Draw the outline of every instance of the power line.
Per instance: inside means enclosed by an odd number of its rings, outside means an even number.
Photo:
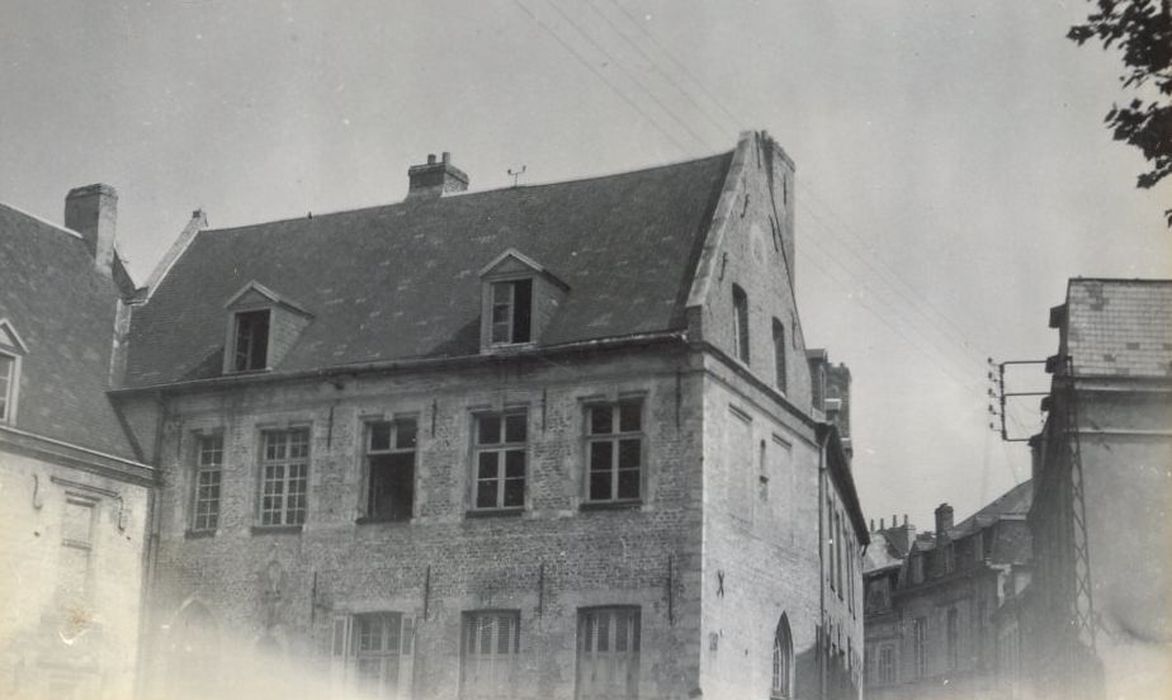
[[[683,152],[687,153],[688,149],[650,115],[616,86],[590,62],[564,40],[519,0],[513,0],[515,4],[531,18],[537,25],[551,36],[564,48],[603,82],[633,109],[649,122],[674,145]]]
[[[619,28],[597,5],[593,0],[586,0],[587,5],[599,16],[603,19],[616,35],[620,37],[644,58],[650,66],[666,80],[690,102],[705,119],[723,133],[727,127],[719,122],[711,116],[700,102],[696,100],[693,96],[668,73],[662,69],[650,54],[637,42]]]
[[[658,40],[642,23],[614,0],[608,0],[626,16],[629,21],[651,40],[684,74],[688,76],[713,103],[735,124],[739,124],[739,119],[725,107],[722,101],[710,92],[702,81],[701,81],[664,46]]]
[[[643,84],[633,72],[625,67],[622,62],[613,55],[567,14],[563,10],[560,6],[551,0],[544,0],[548,4],[596,49],[609,59],[611,63],[615,65],[625,73],[631,80],[640,89],[663,111],[684,129],[695,140],[706,147],[711,147],[711,144],[698,134],[669,108],[648,88]]]

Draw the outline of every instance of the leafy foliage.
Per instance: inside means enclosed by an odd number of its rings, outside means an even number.
[[[1066,36],[1081,45],[1091,39],[1098,39],[1106,50],[1116,46],[1120,49],[1126,70],[1120,79],[1124,87],[1136,91],[1139,95],[1126,106],[1113,105],[1105,119],[1115,139],[1138,147],[1152,166],[1151,170],[1138,176],[1137,185],[1142,188],[1150,188],[1172,173],[1172,0],[1095,0],[1098,11],[1088,16],[1086,23],[1072,27]],[[1164,212],[1172,228],[1172,208]]]

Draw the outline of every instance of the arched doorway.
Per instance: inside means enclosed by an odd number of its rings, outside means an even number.
[[[792,637],[787,615],[783,612],[775,630],[772,658],[771,698],[788,700],[793,697],[794,671],[794,657]]]

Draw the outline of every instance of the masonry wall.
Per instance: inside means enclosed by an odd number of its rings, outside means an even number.
[[[785,421],[770,395],[754,390],[723,362],[709,360],[710,378],[705,390],[705,452],[704,485],[705,500],[701,688],[705,697],[769,697],[772,680],[772,653],[775,634],[784,614],[793,638],[794,686],[798,697],[817,697],[819,690],[817,649],[819,612],[818,453],[811,425],[795,419]]]
[[[702,306],[691,310],[695,316],[690,331],[692,337],[706,341],[737,361],[733,329],[733,284],[744,290],[749,304],[749,361],[745,366],[765,385],[779,389],[798,412],[809,415],[812,388],[805,353],[805,344],[794,291],[794,264],[792,211],[795,205],[793,166],[778,146],[758,136],[741,140],[719,201],[707,247],[701,258],[701,274],[693,291],[703,290]],[[785,375],[784,388],[780,388],[775,369],[774,318],[784,328]]]
[[[147,489],[0,447],[0,571],[4,571],[5,602],[0,611],[0,696],[21,698],[78,697],[119,700],[133,696],[138,646],[142,561],[147,510]],[[68,500],[86,504],[90,518],[88,551],[64,544],[65,537],[85,537],[75,518],[66,525]]]
[[[1079,417],[1084,429],[1080,437],[1085,488],[1084,493],[1096,617],[1101,621],[1096,645],[1103,667],[1106,692],[1148,698],[1172,685],[1172,566],[1167,555],[1172,535],[1168,514],[1172,507],[1172,400],[1172,390],[1166,385],[1134,393],[1113,391],[1080,391]]]
[[[212,614],[222,661],[255,654],[258,644],[277,646],[280,662],[315,671],[315,681],[327,675],[333,618],[348,613],[398,611],[416,618],[411,668],[414,698],[452,698],[459,690],[461,614],[478,609],[519,610],[521,631],[515,698],[568,698],[574,696],[578,611],[585,606],[638,605],[641,615],[640,697],[686,697],[697,685],[700,634],[701,374],[684,350],[673,354],[598,355],[581,361],[490,361],[475,369],[253,385],[247,388],[198,391],[173,397],[168,404],[160,460],[166,483],[160,502],[161,537],[152,607],[152,648],[165,651],[182,645],[177,633],[180,611],[196,602]],[[583,507],[583,404],[631,395],[645,397],[646,497],[640,507],[594,510]],[[520,516],[469,517],[472,411],[515,406],[528,407],[529,453],[526,505]],[[359,524],[363,420],[407,414],[419,420],[415,518],[410,522]],[[294,532],[256,529],[259,431],[289,425],[311,426],[308,521]],[[195,434],[223,430],[225,449],[221,521],[215,536],[198,538],[189,533]],[[153,660],[152,693],[167,696],[165,653]]]

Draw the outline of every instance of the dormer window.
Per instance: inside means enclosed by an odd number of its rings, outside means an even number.
[[[492,283],[492,320],[491,341],[492,345],[526,343],[531,341],[532,319],[532,297],[533,283],[532,279],[521,279],[509,281]]]
[[[6,320],[0,320],[0,423],[14,423],[16,414],[17,402],[19,392],[20,374],[22,357],[28,350],[10,323]]]
[[[254,311],[237,313],[235,317],[235,340],[233,358],[233,369],[238,372],[267,369],[270,321],[270,311],[266,309]]]
[[[508,249],[480,270],[482,295],[481,352],[507,351],[511,349],[521,349],[539,343],[543,329],[553,317],[569,289],[567,285],[532,259],[513,249]]]
[[[276,367],[295,342],[301,331],[311,321],[312,315],[302,307],[254,281],[247,284],[224,305],[229,313],[223,368],[224,373],[263,371]]]

